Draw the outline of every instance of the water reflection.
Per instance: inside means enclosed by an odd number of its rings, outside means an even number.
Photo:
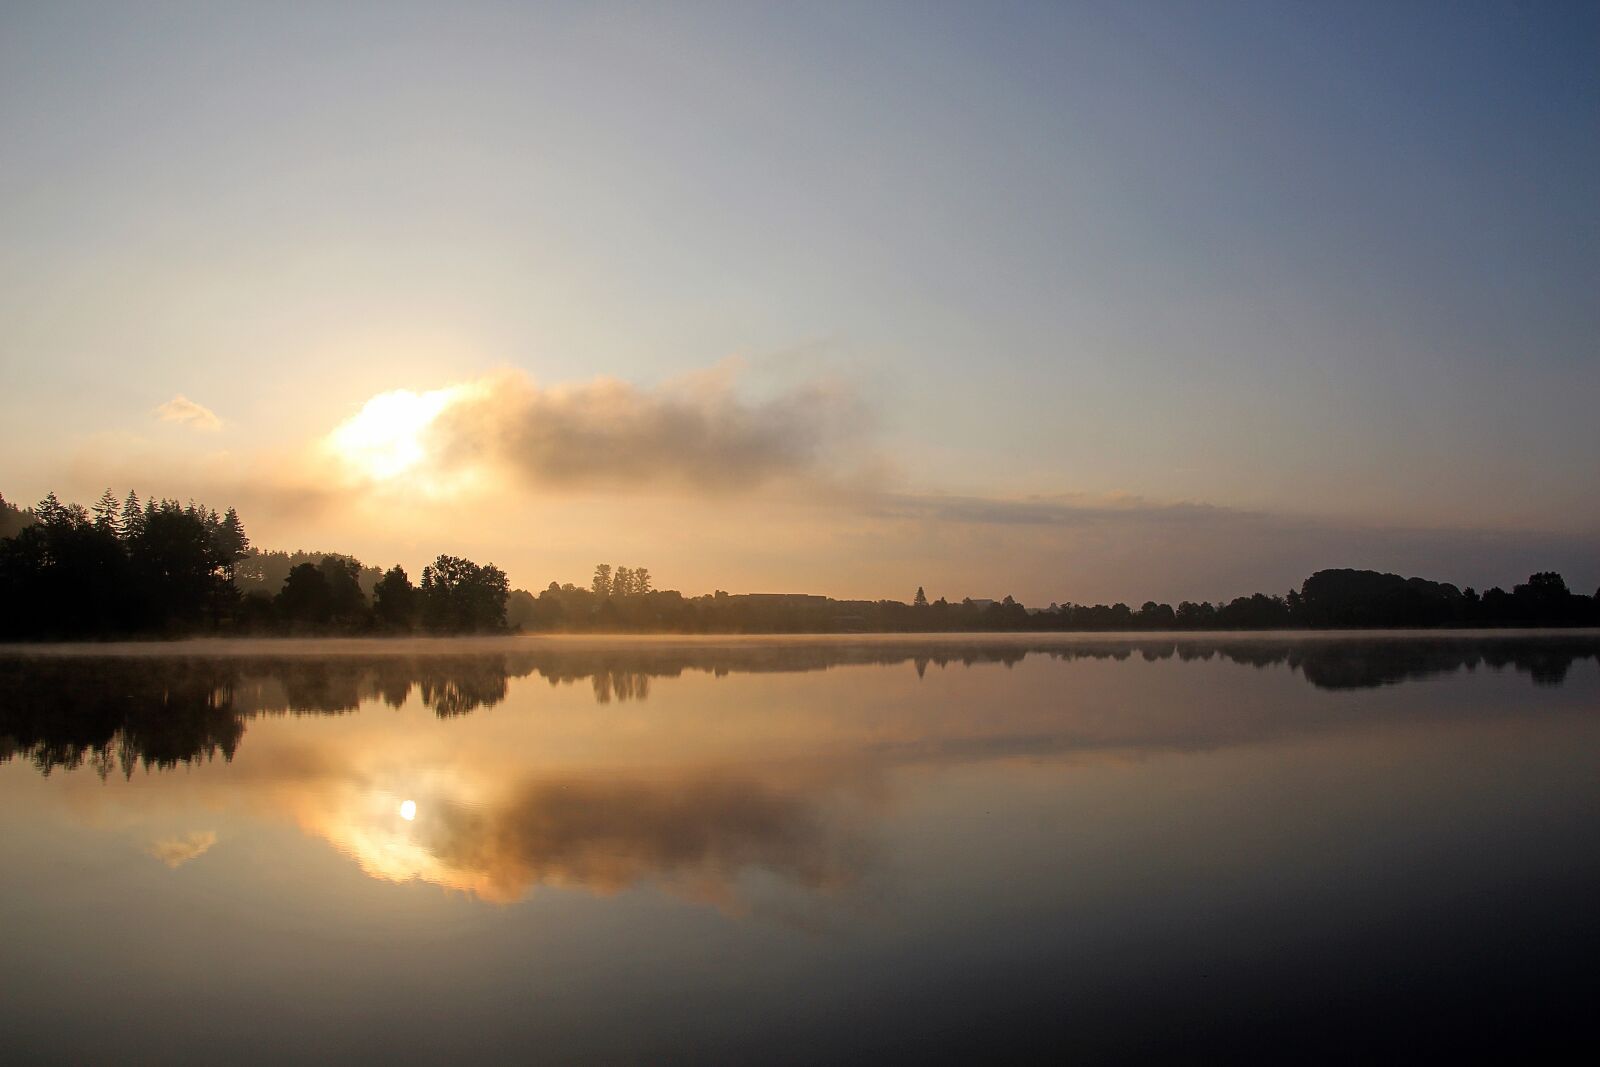
[[[502,903],[520,899],[536,886],[574,886],[605,895],[646,883],[735,912],[749,908],[752,875],[805,895],[829,895],[861,885],[876,861],[873,832],[896,770],[1010,757],[1101,760],[1198,751],[1332,731],[1397,716],[1394,705],[1273,699],[1296,678],[1330,694],[1482,668],[1525,674],[1539,686],[1560,686],[1574,662],[1600,658],[1600,637],[1560,636],[1269,639],[752,641],[727,643],[508,641],[389,644],[186,646],[174,654],[76,648],[0,657],[0,762],[22,759],[44,774],[86,766],[101,781],[185,766],[197,772],[127,796],[78,798],[80,806],[192,803],[287,818],[351,856],[370,877],[396,882],[420,880]],[[215,832],[195,830],[146,845],[148,853],[174,869],[207,854],[218,843]],[[783,707],[767,679],[805,673],[814,687],[794,706]],[[657,679],[683,679],[663,707],[624,709],[649,699]],[[255,760],[235,766],[248,723],[262,726]],[[338,728],[309,733],[292,719],[327,718]],[[463,718],[509,701],[513,715]],[[831,668],[864,668],[816,688]],[[586,682],[594,699],[574,701],[570,687]],[[724,693],[740,677],[764,689]],[[513,690],[512,682],[535,677],[550,684]],[[911,664],[916,674],[871,669]],[[599,719],[581,711],[616,704]],[[1503,701],[1490,714],[1518,713]],[[1407,715],[1440,713],[1430,704]]]
[[[539,675],[554,686],[588,681],[598,704],[648,700],[652,680],[702,671],[719,677],[735,673],[811,672],[845,666],[913,664],[920,677],[929,669],[988,664],[1016,665],[1031,656],[1058,660],[1224,661],[1261,668],[1284,666],[1318,689],[1337,690],[1378,687],[1481,667],[1526,673],[1537,686],[1560,686],[1574,662],[1600,658],[1600,636],[1558,636],[1181,639],[1051,641],[756,642],[726,645],[646,645],[578,648],[542,643],[506,650],[506,643],[481,642],[473,652],[415,651],[415,645],[349,642],[330,650],[312,645],[293,655],[272,654],[273,644],[220,644],[168,654],[140,645],[103,653],[92,646],[0,654],[0,762],[20,755],[44,772],[90,763],[103,777],[112,770],[161,769],[218,756],[231,759],[244,733],[244,720],[263,714],[345,714],[374,699],[399,709],[414,692],[440,718],[465,714],[504,702],[510,680]]]
[[[1351,1019],[1363,1060],[1468,1034],[1482,1018],[1514,1019],[1503,1045],[1589,1032],[1579,991],[1600,943],[1593,912],[1600,637],[1565,635],[1177,639],[519,640],[36,650],[0,653],[1,918],[10,934],[0,977],[0,1024],[20,1061],[112,1062],[123,1057],[206,1062],[221,1034],[265,1063],[306,1060],[327,1047],[374,1059],[745,1062],[784,1046],[806,1061],[859,1059],[861,1034],[881,1035],[883,1059],[1273,1060]],[[115,1014],[96,1028],[75,1025],[88,1000]]]

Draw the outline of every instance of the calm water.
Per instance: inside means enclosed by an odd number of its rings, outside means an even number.
[[[1441,1052],[1563,1060],[1594,1052],[1591,985],[1600,948],[1600,636],[1551,637],[590,640],[196,645],[0,652],[0,1056],[8,1062],[578,1061],[1107,1060],[1425,1060]]]

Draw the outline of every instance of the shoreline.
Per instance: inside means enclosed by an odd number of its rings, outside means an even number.
[[[1600,640],[1600,627],[1557,628],[1106,631],[1024,631],[821,633],[532,633],[440,636],[388,635],[201,637],[131,640],[21,643],[0,643],[0,655],[13,657],[132,656],[158,654],[221,656],[404,654],[462,654],[519,651],[545,646],[592,647],[725,647],[775,645],[970,645],[1051,647],[1078,644],[1165,645],[1211,641],[1271,643],[1339,642],[1359,640],[1481,642],[1558,639]]]

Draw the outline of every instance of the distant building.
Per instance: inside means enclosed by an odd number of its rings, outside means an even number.
[[[993,599],[987,598],[968,598],[965,603],[975,608],[984,609],[993,606],[998,602]]]

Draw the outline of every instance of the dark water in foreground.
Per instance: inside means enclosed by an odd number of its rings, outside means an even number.
[[[0,652],[0,1058],[7,1062],[835,1062],[873,1059],[1107,1061],[1583,1059],[1597,1050],[1590,989],[1600,949],[1600,635],[1233,638],[531,639],[479,642],[255,644]]]

